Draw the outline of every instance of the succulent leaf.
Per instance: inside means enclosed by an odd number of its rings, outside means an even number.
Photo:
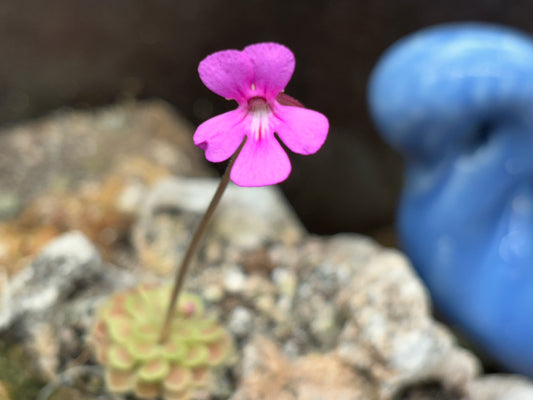
[[[134,392],[137,397],[143,399],[152,399],[158,396],[161,392],[161,384],[158,382],[145,382],[137,380],[135,384]]]
[[[107,365],[108,363],[109,344],[100,344],[95,342],[95,355],[98,362],[104,365]]]
[[[187,388],[192,381],[193,375],[190,369],[177,365],[173,365],[170,370],[163,383],[164,388],[169,391],[177,393],[182,391]]]
[[[164,344],[163,343],[164,352],[164,356],[167,360],[176,362],[182,360],[187,353],[187,345],[183,341],[176,340],[170,341]]]
[[[144,321],[144,322],[139,321],[134,325],[133,332],[134,337],[141,341],[153,343],[157,342],[159,335],[160,328],[160,324],[155,325],[149,322]]]
[[[176,392],[175,392],[168,390],[164,390],[163,393],[163,398],[166,400],[188,400],[192,398],[194,393],[194,392],[193,388],[188,388],[182,391]]]
[[[188,343],[195,342],[196,340],[194,334],[194,329],[187,324],[186,322],[177,320],[179,321],[175,321],[172,325],[172,337],[183,342]]]
[[[223,338],[219,341],[207,344],[206,347],[208,351],[208,361],[209,365],[214,366],[219,365],[225,361],[228,355],[231,348],[231,339],[228,334],[224,334]]]
[[[145,363],[141,366],[137,372],[137,375],[140,380],[146,382],[159,382],[163,380],[167,375],[170,369],[169,363],[163,359],[154,359]]]
[[[129,315],[136,319],[144,320],[146,315],[149,315],[150,310],[147,304],[143,300],[136,296],[131,296],[126,299],[124,306],[125,310],[127,311]]]
[[[128,350],[122,346],[118,345],[112,345],[108,352],[108,364],[113,368],[117,370],[126,371],[131,370],[135,364],[135,360]]]
[[[225,334],[225,330],[221,326],[217,324],[210,320],[209,323],[202,326],[200,325],[195,332],[198,339],[203,342],[208,343],[214,342],[221,338]]]
[[[192,382],[195,388],[196,387],[204,387],[208,378],[208,371],[207,367],[199,367],[201,368],[196,368],[192,370]]]
[[[125,343],[128,339],[131,334],[131,320],[124,316],[116,316],[111,319],[108,315],[106,318],[107,322],[107,326],[109,330],[109,333],[111,340],[117,343]]]
[[[132,354],[135,359],[142,362],[145,362],[155,358],[159,355],[160,351],[159,347],[153,343],[149,342],[145,342],[136,340],[133,340],[127,343],[127,348],[131,355]]]
[[[206,347],[200,344],[196,344],[189,347],[187,353],[182,362],[184,366],[189,367],[198,367],[206,364],[208,359],[209,353]]]
[[[134,374],[130,371],[122,371],[111,369],[107,369],[105,373],[105,379],[107,387],[113,392],[122,393],[128,392],[132,390],[134,382]]]

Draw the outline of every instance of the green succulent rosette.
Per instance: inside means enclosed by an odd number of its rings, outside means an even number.
[[[232,346],[232,340],[228,332],[214,319],[206,316],[203,303],[199,297],[193,294],[184,292],[180,296],[171,327],[171,332],[166,342],[159,344],[159,336],[170,295],[170,287],[166,285],[148,285],[144,284],[112,296],[101,308],[97,314],[89,339],[93,345],[97,359],[105,368],[105,378],[108,389],[116,393],[124,393],[131,392],[141,399],[160,397],[166,400],[189,400],[197,389],[208,385],[211,369],[227,361]]]

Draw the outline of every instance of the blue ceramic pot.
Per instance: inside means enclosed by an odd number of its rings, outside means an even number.
[[[484,351],[510,370],[533,377],[533,40],[513,29],[483,24],[450,24],[423,30],[400,41],[389,49],[376,66],[369,85],[369,100],[373,117],[384,139],[406,156],[405,186],[399,208],[398,225],[402,245],[430,291],[436,306],[449,321],[459,327]]]

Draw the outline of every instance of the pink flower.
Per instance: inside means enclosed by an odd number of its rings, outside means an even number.
[[[326,138],[329,127],[328,120],[323,114],[298,106],[296,101],[281,93],[291,78],[295,64],[294,54],[286,47],[275,43],[261,43],[247,46],[243,51],[233,50],[220,51],[206,57],[199,65],[198,71],[202,82],[213,92],[228,99],[236,100],[239,105],[236,109],[207,120],[198,127],[194,135],[194,143],[205,151],[206,158],[212,162],[221,162],[231,157],[247,135],[247,140],[231,171],[231,180],[239,186],[261,186],[279,183],[287,178],[291,170],[291,165],[287,155],[274,134],[293,152],[306,155],[312,154],[319,150]]]

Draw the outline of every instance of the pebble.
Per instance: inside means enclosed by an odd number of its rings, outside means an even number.
[[[272,279],[277,287],[280,294],[289,297],[293,297],[296,291],[297,287],[297,278],[295,274],[287,269],[283,268],[276,268],[272,273]]]
[[[118,197],[116,201],[118,209],[122,212],[128,214],[135,214],[139,210],[145,193],[145,189],[144,185],[139,182],[134,182],[127,185],[121,192]]]
[[[220,261],[222,259],[223,255],[223,249],[222,245],[220,241],[210,241],[206,244],[204,252],[205,256],[207,262],[212,263],[216,263]]]
[[[224,294],[224,292],[223,288],[219,285],[214,285],[214,284],[206,287],[202,294],[205,300],[212,303],[215,303],[219,301],[223,298]]]
[[[258,310],[264,313],[268,316],[271,317],[275,314],[274,309],[275,311],[275,303],[273,297],[269,295],[261,295],[256,298],[254,303]]]
[[[242,337],[248,334],[252,331],[253,321],[253,317],[251,312],[246,308],[241,306],[237,306],[231,313],[229,320],[228,326],[231,332],[237,336]]]
[[[313,336],[321,343],[324,348],[329,348],[333,347],[337,339],[339,332],[339,328],[336,323],[335,312],[331,306],[326,306],[328,307],[321,308],[315,319],[313,319],[310,326]]]
[[[246,282],[246,277],[241,268],[236,265],[228,267],[224,279],[224,286],[226,290],[230,293],[237,293],[242,292],[245,286]]]
[[[20,207],[20,201],[16,194],[8,192],[3,192],[5,193],[0,193],[0,219],[6,219],[12,217],[16,214]]]

